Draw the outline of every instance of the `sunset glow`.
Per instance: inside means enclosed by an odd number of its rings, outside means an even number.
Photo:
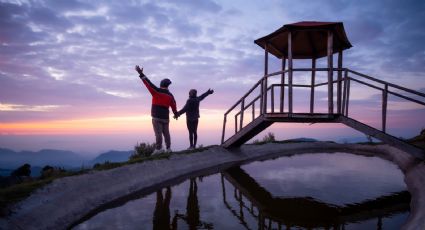
[[[201,117],[199,125],[200,144],[220,144],[224,113],[264,75],[264,51],[252,41],[274,31],[283,25],[300,21],[320,21],[343,22],[348,38],[354,46],[344,52],[344,66],[362,73],[418,91],[425,92],[425,32],[423,28],[425,3],[421,1],[322,1],[227,1],[221,0],[185,1],[98,1],[0,0],[0,147],[15,149],[61,148],[60,141],[65,140],[70,142],[80,136],[89,135],[89,143],[75,147],[93,150],[104,149],[104,142],[96,139],[102,135],[110,135],[107,148],[132,148],[135,141],[150,141],[154,139],[150,114],[151,96],[134,70],[135,64],[143,67],[146,75],[157,85],[164,78],[172,79],[170,90],[176,99],[178,110],[184,106],[190,89],[197,89],[200,94],[211,88],[216,92],[201,102]],[[390,95],[388,106],[388,130],[395,136],[412,136],[424,127],[424,106],[406,102]],[[353,83],[350,105],[350,115],[375,127],[381,127],[382,91],[373,89],[367,90]],[[276,124],[264,132],[272,131],[280,138],[308,137],[321,138],[320,133],[329,132],[325,139],[341,141],[341,136],[358,137],[358,133],[350,131],[339,125]],[[171,135],[181,148],[186,147],[187,131],[185,117],[174,120],[170,112],[170,125]],[[309,90],[295,90],[295,111],[308,112]],[[317,111],[326,110],[326,86],[316,90]],[[296,84],[310,84],[310,74],[294,75]],[[270,72],[279,70],[281,61],[270,55]],[[309,67],[311,62],[303,60],[294,60],[294,67]],[[318,60],[318,67],[326,67],[326,57]],[[326,73],[318,73],[317,79],[326,81]],[[226,134],[234,132],[232,123],[226,129]],[[51,141],[56,135],[60,142]],[[73,149],[72,143],[63,148]],[[114,135],[121,138],[114,143]]]

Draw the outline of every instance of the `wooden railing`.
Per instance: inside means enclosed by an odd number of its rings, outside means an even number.
[[[229,113],[234,112],[234,134],[242,130],[247,119],[245,118],[246,110],[250,108],[251,117],[249,123],[266,113],[286,113],[290,116],[293,112],[292,106],[293,102],[293,97],[292,92],[293,88],[310,88],[310,105],[308,113],[314,114],[315,96],[315,87],[328,85],[328,82],[319,83],[315,83],[315,72],[327,72],[329,68],[298,68],[291,71],[296,72],[312,72],[311,84],[307,85],[299,84],[293,84],[292,79],[288,79],[288,83],[285,83],[285,75],[289,70],[280,71],[268,74],[255,83],[253,87],[225,112],[224,117],[221,142],[224,143],[226,136],[227,120]],[[353,81],[377,90],[382,91],[382,122],[381,131],[385,133],[387,125],[388,95],[390,94],[405,100],[425,106],[425,94],[417,91],[406,88],[368,76],[364,74],[345,68],[333,68],[332,70],[337,72],[337,80],[332,81],[331,88],[333,96],[333,85],[336,85],[337,94],[336,95],[336,113],[334,113],[334,100],[329,101],[329,109],[328,114],[340,114],[348,117],[349,109],[351,82]],[[268,84],[268,79],[275,76],[281,76],[281,84]],[[280,88],[279,106],[276,109],[275,90],[276,87]],[[288,106],[288,111],[285,111],[285,89],[288,89],[288,96],[287,100]],[[409,94],[419,97],[416,99],[405,95]],[[260,105],[256,108],[257,101]],[[256,89],[259,93],[255,94]],[[253,98],[248,100],[249,96]],[[268,104],[270,99],[270,107]]]

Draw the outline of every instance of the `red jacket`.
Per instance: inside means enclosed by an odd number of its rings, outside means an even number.
[[[142,80],[144,84],[151,94],[152,96],[152,100],[151,115],[153,118],[168,119],[169,119],[169,107],[171,107],[173,112],[173,113],[177,113],[176,104],[176,102],[173,96],[169,91],[168,89],[160,88],[156,87],[145,75],[139,75]]]

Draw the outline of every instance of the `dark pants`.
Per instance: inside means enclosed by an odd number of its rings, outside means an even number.
[[[164,136],[164,139],[166,146],[167,149],[170,148],[171,143],[169,129],[169,120],[163,119],[159,119],[155,118],[151,120],[153,121],[152,122],[155,134],[156,140],[156,149],[161,149],[162,147],[162,136]]]
[[[155,230],[157,229],[162,230],[164,229],[169,230],[170,228],[170,209],[169,207],[171,199],[171,191],[170,186],[166,188],[165,198],[163,197],[162,190],[157,191],[157,196],[156,203],[153,216],[153,229]]]
[[[196,147],[197,139],[197,135],[198,119],[194,120],[186,120],[187,127],[189,132],[189,136],[190,146],[191,147],[195,148]]]

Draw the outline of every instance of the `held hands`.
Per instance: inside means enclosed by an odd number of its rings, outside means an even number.
[[[207,94],[213,94],[214,92],[214,90],[210,89],[209,88],[207,92],[209,93]]]
[[[179,113],[174,113],[174,114],[173,118],[177,120],[178,120],[179,115],[177,114]]]

